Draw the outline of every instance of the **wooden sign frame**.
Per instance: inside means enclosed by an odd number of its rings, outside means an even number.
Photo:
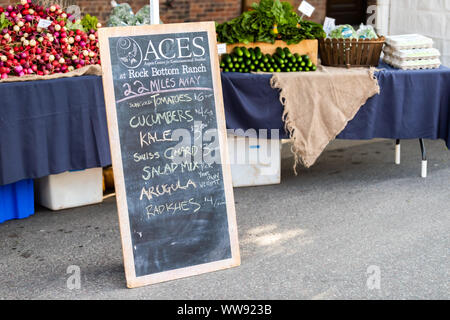
[[[170,24],[133,27],[99,28],[99,38],[103,75],[103,83],[112,160],[115,182],[116,196],[126,279],[128,288],[133,288],[205,273],[233,267],[240,265],[240,258],[235,208],[228,149],[224,108],[218,56],[217,50],[215,22],[200,22],[196,23]],[[109,38],[126,36],[128,37],[177,33],[185,32],[207,32],[208,38],[214,96],[220,147],[222,173],[225,193],[231,254],[231,259],[212,262],[148,275],[140,277],[136,276],[126,192],[125,182],[121,152],[117,112],[110,53]]]

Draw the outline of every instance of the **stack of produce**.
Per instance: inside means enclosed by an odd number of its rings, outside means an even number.
[[[341,67],[369,67],[379,65],[380,58],[385,41],[385,38],[381,36],[379,37],[372,26],[361,24],[357,31],[350,25],[339,25],[327,30],[327,37],[319,40],[321,63],[326,66]]]
[[[53,5],[47,8],[34,3],[30,0],[22,0],[16,6],[0,7],[0,73],[1,79],[5,79],[9,76],[42,75],[49,75],[55,73],[65,73],[90,65],[100,64],[97,28],[101,26],[97,18],[87,15],[80,21],[75,21],[74,17],[67,13],[58,5]],[[51,21],[51,25],[46,28],[41,28],[37,25],[42,18]]]
[[[396,68],[403,69],[428,69],[437,68],[442,64],[439,58],[441,54],[438,49],[433,48],[433,39],[417,34],[408,34],[406,35],[390,36],[386,37],[386,42],[387,46],[383,49],[384,53],[383,61]]]
[[[369,39],[367,40],[379,39],[373,27],[368,25],[361,24],[357,32],[352,26],[347,24],[348,25],[339,25],[334,28],[327,34],[327,38],[338,39],[362,39],[360,40]]]
[[[288,47],[284,48],[278,47],[275,54],[271,55],[262,53],[260,47],[253,48],[239,47],[235,47],[232,53],[222,55],[221,61],[220,65],[224,72],[276,72],[287,72],[310,71],[316,71],[316,66],[311,61],[307,55],[292,54]]]
[[[300,16],[294,11],[292,5],[288,2],[281,2],[278,0],[261,0],[260,3],[253,3],[252,8],[253,10],[245,12],[240,16],[232,20],[216,26],[218,42],[232,44],[237,43],[264,42],[273,43],[277,40],[284,40],[288,45],[296,43],[306,39],[316,39],[326,37],[322,25],[312,22],[302,20]]]

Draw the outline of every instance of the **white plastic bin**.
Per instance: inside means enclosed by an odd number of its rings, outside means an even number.
[[[281,180],[281,142],[277,139],[262,139],[245,137],[228,134],[228,143],[232,176],[233,187],[242,187],[266,185],[276,184],[280,184]]]
[[[36,193],[38,203],[43,206],[55,211],[70,208],[99,203],[103,201],[103,168],[94,168],[81,171],[74,171],[50,176],[35,180]]]

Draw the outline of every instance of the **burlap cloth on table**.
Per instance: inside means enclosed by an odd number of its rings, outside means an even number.
[[[102,69],[100,65],[89,65],[70,72],[64,73],[57,73],[49,75],[44,76],[34,75],[26,75],[21,77],[15,76],[9,77],[6,79],[0,81],[0,83],[7,82],[21,82],[25,81],[44,80],[64,78],[87,75],[93,75],[102,76]]]
[[[313,165],[326,147],[346,126],[348,122],[352,120],[363,104],[371,97],[379,93],[380,89],[374,73],[375,68],[354,68],[350,69],[318,66],[317,72],[275,73],[271,80],[271,86],[280,90],[280,100],[284,107],[283,117],[286,129],[289,133],[293,144],[292,148],[295,158],[294,170],[297,175],[296,166],[300,162],[307,168]]]

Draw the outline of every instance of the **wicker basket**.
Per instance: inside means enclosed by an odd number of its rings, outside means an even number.
[[[360,67],[377,66],[379,62],[380,57],[385,40],[384,36],[374,40],[348,39],[319,39],[319,51],[322,65],[337,67]]]

